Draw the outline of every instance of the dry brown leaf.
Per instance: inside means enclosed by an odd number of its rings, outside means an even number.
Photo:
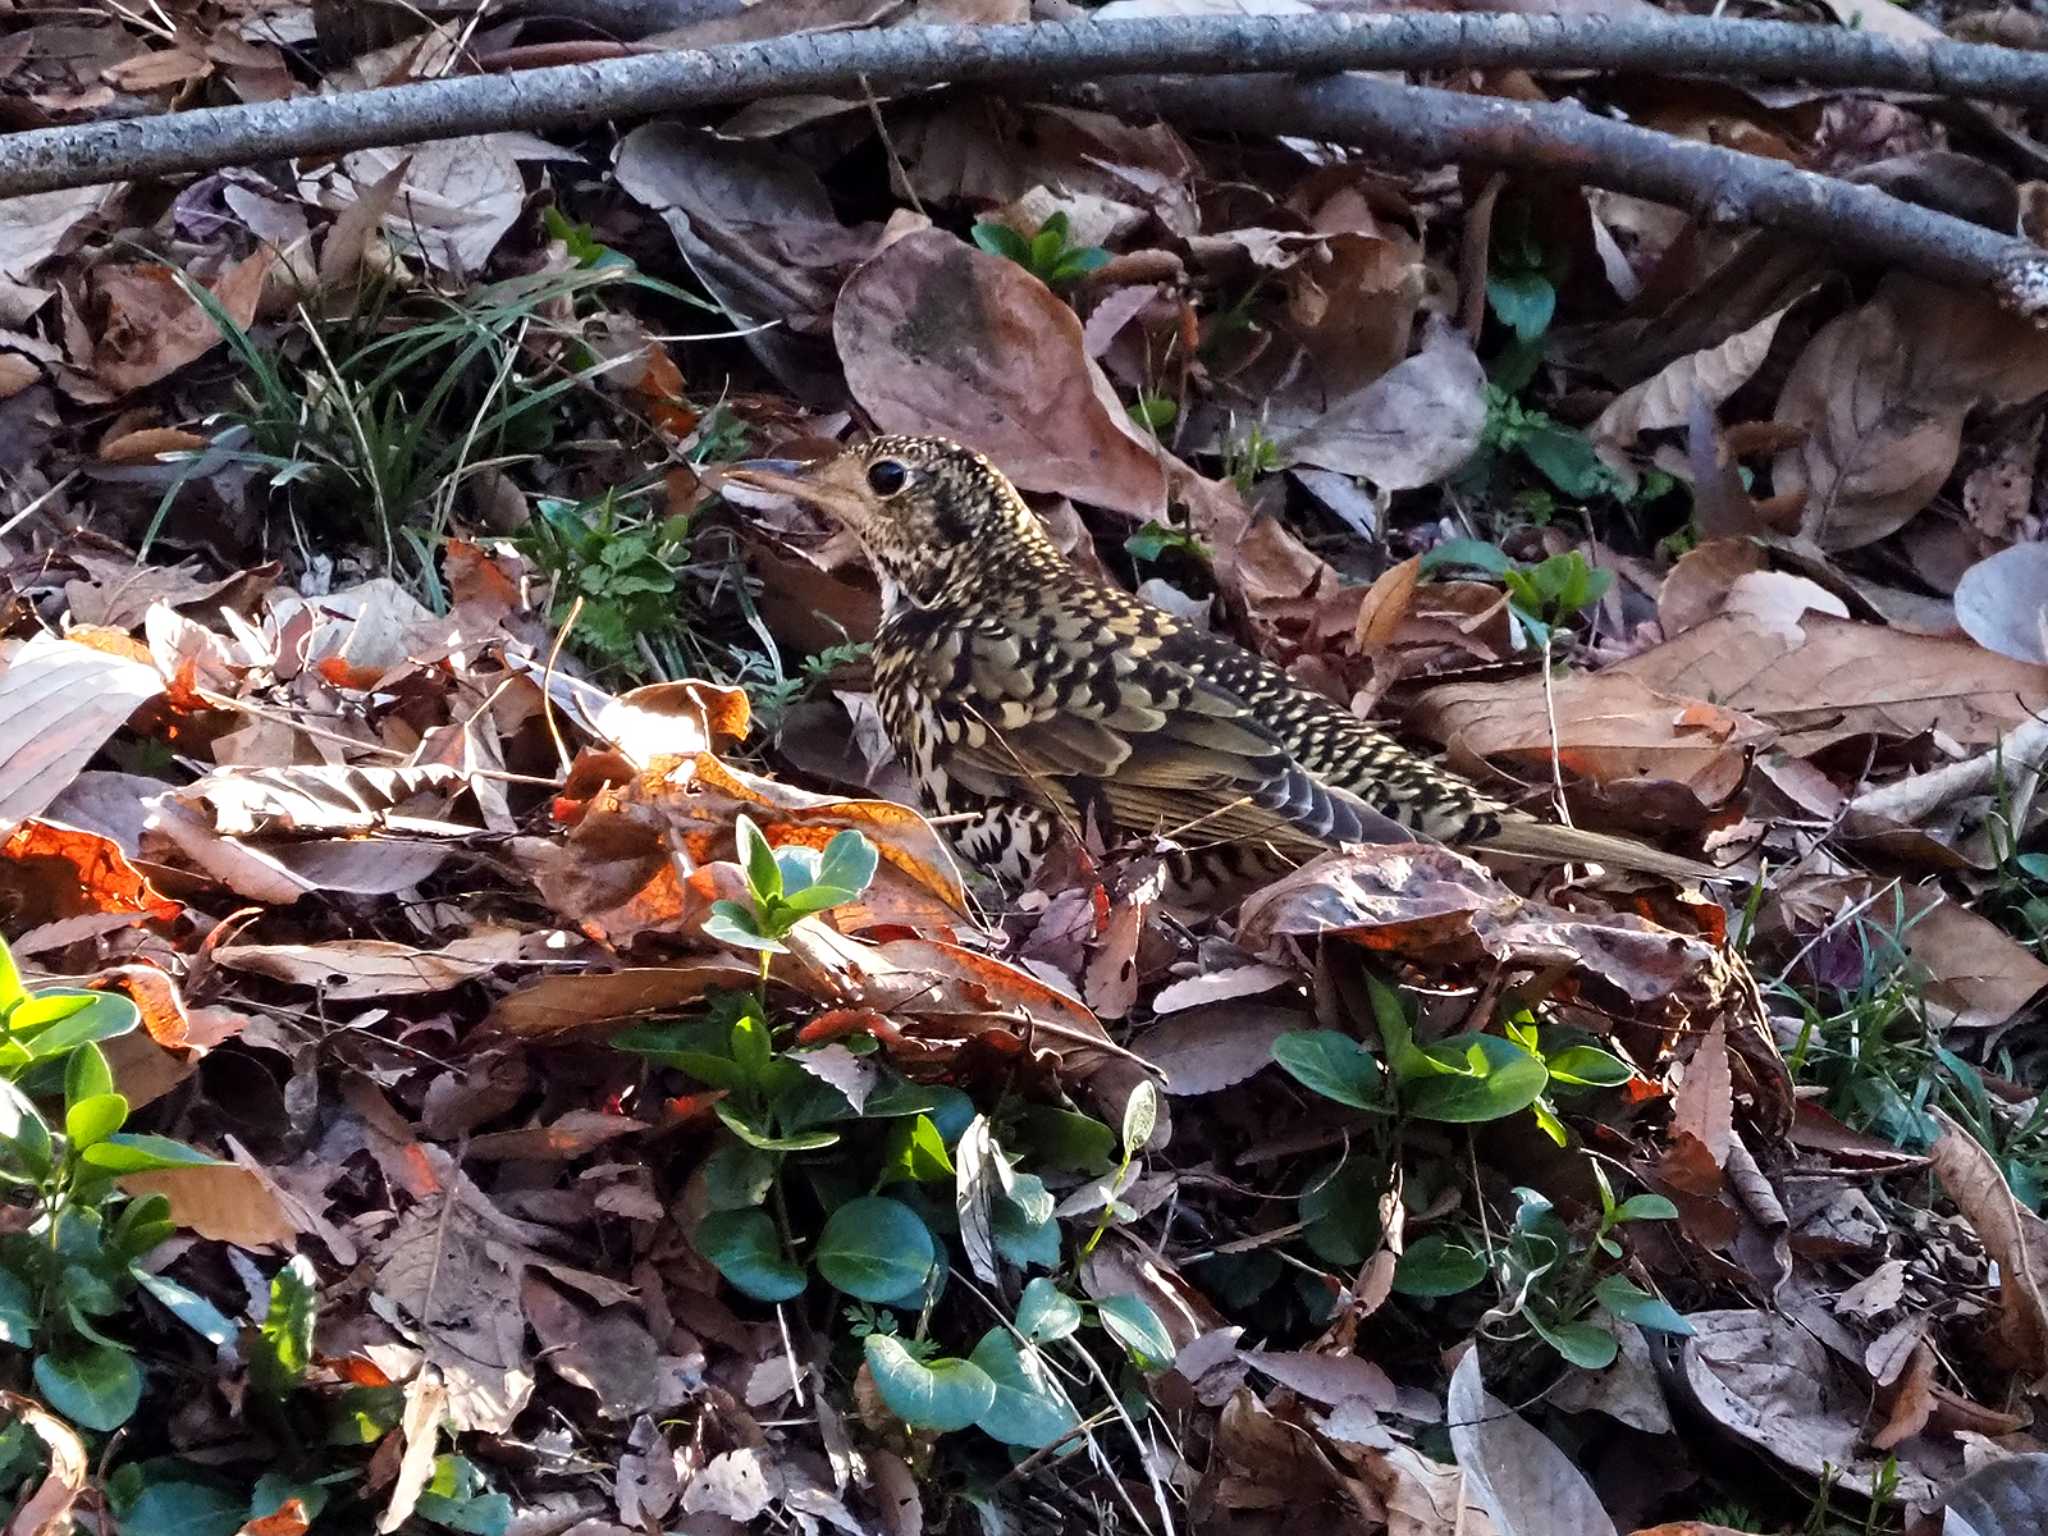
[[[1793,306],[1784,306],[1713,347],[1679,358],[1648,379],[1629,388],[1611,402],[1587,432],[1594,439],[1622,449],[1633,445],[1642,432],[1686,426],[1699,401],[1707,410],[1717,409],[1753,377],[1768,355],[1780,325]]]
[[[1242,997],[1257,996],[1297,982],[1297,974],[1287,968],[1259,963],[1209,969],[1170,983],[1153,995],[1151,1006],[1155,1016],[1160,1017],[1183,1010]]]
[[[159,1170],[125,1176],[121,1184],[131,1195],[160,1194],[170,1201],[172,1220],[206,1238],[252,1250],[292,1251],[305,1228],[280,1198],[274,1183],[252,1170],[229,1162],[210,1166]]]
[[[1694,1136],[1707,1148],[1716,1167],[1726,1165],[1733,1131],[1732,1118],[1733,1108],[1732,1081],[1724,1021],[1716,1020],[1689,1060],[1672,1107],[1673,1132]]]
[[[1793,1320],[1755,1311],[1714,1311],[1687,1315],[1696,1333],[1684,1343],[1679,1375],[1698,1407],[1717,1424],[1809,1477],[1834,1476],[1845,1487],[1867,1495],[1886,1473],[1885,1459],[1863,1449],[1864,1426],[1871,1411],[1871,1392],[1813,1334]],[[1894,1500],[1921,1502],[1931,1499],[1951,1468],[1924,1439],[1899,1447]]]
[[[1458,1467],[1439,1462],[1409,1446],[1398,1444],[1389,1449],[1369,1449],[1356,1458],[1362,1478],[1372,1487],[1384,1508],[1386,1536],[1500,1536],[1479,1500],[1471,1479]]]
[[[1935,1030],[1994,1030],[2005,1025],[2048,986],[2048,965],[1999,926],[1949,899],[1937,886],[1901,886],[1894,889],[1869,877],[1803,881],[1786,890],[1787,909],[1807,932],[1863,908],[1861,920],[1897,940],[1911,963],[1924,978],[1922,1000]]]
[[[1255,952],[1285,953],[1281,940],[1338,936],[1380,953],[1404,955],[1427,963],[1517,962],[1547,970],[1570,956],[1589,998],[1608,997],[1613,1006],[1637,1009],[1667,1008],[1706,1019],[1721,1008],[1735,979],[1710,943],[1628,914],[1571,913],[1516,896],[1477,863],[1440,845],[1393,844],[1326,855],[1254,895],[1243,904],[1238,942]]]
[[[1779,730],[1782,750],[1805,757],[1836,741],[1864,733],[1903,738],[1937,730],[1964,747],[1988,747],[2007,731],[2048,709],[2048,670],[1992,655],[1966,640],[1912,634],[1892,628],[1809,614],[1796,624],[1779,628],[1746,614],[1722,614],[1600,674],[1632,676],[1663,692],[1712,700],[1722,708],[1759,719]]]
[[[530,1040],[545,1040],[602,1025],[619,1023],[687,1007],[714,989],[747,987],[757,978],[756,967],[734,960],[708,959],[689,965],[547,975],[500,998],[487,1018],[485,1027]]]
[[[2017,405],[2048,389],[2048,341],[2012,324],[1995,302],[1981,295],[1893,273],[1867,305],[1838,317],[1820,330],[1791,370],[1776,408],[1776,420],[1807,430],[1805,443],[1780,455],[1773,470],[1776,492],[1806,494],[1801,531],[1827,551],[1859,547],[1900,529],[1934,497],[1955,467],[1964,417],[1979,404]]]
[[[26,1425],[43,1444],[48,1466],[40,1482],[21,1495],[4,1528],[5,1536],[65,1536],[76,1528],[71,1514],[91,1478],[86,1448],[75,1430],[32,1399],[10,1392],[0,1392],[0,1408],[14,1421]]]
[[[100,648],[43,632],[30,637],[0,672],[0,800],[0,826],[40,814],[71,782],[75,776],[140,707],[165,693],[165,682],[157,669],[126,652]]]
[[[518,1282],[544,1230],[506,1216],[440,1148],[420,1143],[411,1149],[412,1158],[436,1185],[407,1209],[378,1245],[375,1256],[377,1289],[418,1332],[446,1406],[435,1418],[446,1417],[457,1430],[506,1431],[534,1389],[533,1362],[525,1346],[526,1321]]]
[[[448,1404],[448,1393],[430,1366],[412,1379],[404,1388],[404,1407],[397,1433],[402,1439],[403,1447],[390,1497],[376,1524],[381,1536],[388,1536],[410,1519],[419,1498],[431,1483],[444,1415]]]
[[[703,1359],[663,1353],[644,1320],[625,1307],[591,1308],[564,1295],[557,1287],[529,1273],[522,1284],[522,1302],[549,1368],[565,1380],[593,1394],[598,1415],[614,1420],[675,1408],[703,1387]]]
[[[1765,723],[1706,699],[1662,692],[1635,678],[1609,671],[1554,678],[1548,702],[1541,676],[1511,683],[1461,683],[1431,689],[1417,703],[1412,723],[1419,732],[1443,741],[1452,753],[1467,760],[1501,760],[1526,768],[1546,769],[1553,759],[1571,773],[1599,782],[1621,779],[1655,779],[1691,786],[1708,805],[1724,800],[1739,786],[1750,753],[1769,743],[1774,733]]]
[[[1131,1040],[1131,1049],[1165,1074],[1165,1091],[1176,1096],[1210,1094],[1245,1080],[1272,1063],[1271,1045],[1282,1033],[1313,1027],[1313,1020],[1299,1011],[1253,1004],[1220,1002],[1179,1012],[1145,1030]]]
[[[1355,1356],[1301,1352],[1270,1352],[1253,1350],[1244,1352],[1243,1359],[1249,1365],[1306,1398],[1330,1406],[1361,1400],[1379,1411],[1393,1411],[1398,1400],[1392,1379],[1378,1366]]]
[[[858,269],[839,294],[832,327],[850,390],[884,431],[944,434],[986,454],[1023,489],[1058,492],[1143,519],[1164,514],[1167,478],[1151,440],[1133,425],[1109,382],[1086,353],[1080,321],[1070,307],[1016,263],[978,250],[936,229],[900,239]]]
[[[2032,1392],[2048,1390],[2048,1224],[2018,1203],[1997,1163],[1979,1142],[1939,1109],[1933,1111],[1942,1133],[1928,1155],[1934,1173],[1979,1237],[1988,1256],[2000,1266],[2000,1307],[1998,1336],[2012,1365],[2030,1376]]]
[[[56,252],[70,230],[106,203],[116,190],[102,185],[45,192],[0,199],[0,278],[26,282],[34,269]]]
[[[211,952],[215,964],[314,989],[333,1001],[443,992],[484,976],[500,965],[568,960],[580,945],[570,936],[544,930],[528,933],[498,928],[456,940],[436,951],[387,940],[336,940],[318,944],[228,944]]]
[[[1364,477],[1384,491],[1406,490],[1435,483],[1461,467],[1478,447],[1486,418],[1486,376],[1465,336],[1440,323],[1433,328],[1421,352],[1401,362],[1355,394],[1336,400],[1316,423],[1281,446],[1281,460]]]
[[[1585,1477],[1555,1444],[1509,1407],[1487,1394],[1482,1381],[1478,1347],[1468,1348],[1451,1379],[1447,1405],[1451,1443],[1477,1502],[1485,1508],[1501,1536],[1615,1536],[1615,1528]]]
[[[152,384],[220,345],[224,335],[206,310],[182,287],[179,275],[166,265],[99,266],[92,275],[94,290],[107,316],[94,345],[88,369],[98,383],[119,397]],[[205,286],[233,322],[244,329],[251,325],[277,253],[269,247],[260,247]]]

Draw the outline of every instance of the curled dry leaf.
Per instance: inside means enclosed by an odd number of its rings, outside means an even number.
[[[10,914],[17,922],[47,924],[96,915],[168,921],[184,911],[181,905],[159,894],[116,842],[97,833],[33,818],[22,822],[0,841],[0,892],[7,894]]]
[[[359,834],[382,830],[417,835],[468,836],[477,829],[472,825],[452,822],[448,815],[452,802],[467,786],[467,778],[456,768],[437,764],[414,767],[384,768],[309,766],[221,769],[173,792],[175,801],[211,812],[214,830],[227,837],[283,832]]]
[[[34,816],[43,811],[141,706],[166,692],[159,670],[133,655],[133,648],[102,648],[40,632],[26,642],[0,672],[0,787],[0,825]]]
[[[0,1391],[0,1408],[15,1422],[26,1425],[42,1443],[48,1464],[40,1482],[20,1497],[5,1525],[5,1536],[58,1536],[75,1528],[72,1512],[90,1480],[90,1465],[86,1449],[77,1432],[30,1397]]]
[[[1436,845],[1394,844],[1326,855],[1250,897],[1242,908],[1239,942],[1259,953],[1277,949],[1278,940],[1339,936],[1369,949],[1433,963],[1507,962],[1547,969],[1568,958],[1588,996],[1638,1011],[1657,1006],[1706,1020],[1724,1005],[1737,978],[1710,943],[1628,914],[1575,913],[1516,896],[1473,860]]]
[[[1143,519],[1165,511],[1166,475],[1150,439],[1133,425],[1108,381],[1087,354],[1080,322],[1070,307],[1016,263],[984,253],[935,229],[899,240],[859,268],[842,289],[834,314],[834,336],[852,393],[884,431],[944,434],[983,452],[1023,489],[1059,492]]]
[[[1807,430],[1805,443],[1780,455],[1773,469],[1776,492],[1806,494],[1801,531],[1826,550],[1857,548],[1897,531],[1934,498],[1955,466],[1965,416],[1980,404],[2017,405],[2048,390],[2048,340],[2012,323],[1996,303],[1983,295],[1893,273],[1868,304],[1839,316],[1818,332],[1793,367],[1777,405],[1776,420]]]
[[[1933,1111],[1942,1131],[1929,1155],[1934,1173],[1978,1235],[1988,1255],[1998,1264],[2000,1276],[1999,1342],[2013,1364],[2030,1375],[2035,1393],[2048,1389],[2048,1224],[2018,1203],[1997,1164],[1977,1140],[1938,1109]]]
[[[668,770],[640,775],[623,784],[600,789],[576,809],[576,825],[559,845],[532,840],[522,843],[542,894],[562,917],[618,946],[645,934],[693,935],[716,900],[744,896],[732,858],[736,816],[749,814],[773,846],[794,844],[821,849],[841,830],[858,830],[874,844],[881,859],[875,880],[859,899],[832,909],[831,922],[849,931],[888,922],[941,930],[961,920],[967,902],[952,850],[921,814],[894,802],[831,797],[733,768],[708,753],[700,753]]]
[[[1630,387],[1612,401],[1588,430],[1593,439],[1621,448],[1631,447],[1642,432],[1686,426],[1699,401],[1707,409],[1717,409],[1753,377],[1766,359],[1782,321],[1794,306],[1787,304],[1713,347],[1679,358],[1648,379]]]

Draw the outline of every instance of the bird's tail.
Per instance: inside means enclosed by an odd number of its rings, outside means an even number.
[[[1596,863],[1623,870],[1691,882],[1728,882],[1733,876],[1709,865],[1661,850],[1634,840],[1531,819],[1504,818],[1496,834],[1476,844],[1478,850],[1553,860]]]

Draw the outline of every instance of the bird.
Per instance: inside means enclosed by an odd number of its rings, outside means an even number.
[[[1064,833],[1093,827],[1106,845],[1147,836],[1169,840],[1168,887],[1191,902],[1238,896],[1330,850],[1357,843],[1434,843],[1554,862],[1584,862],[1691,883],[1719,878],[1714,868],[1629,839],[1542,821],[1495,797],[1236,643],[1198,627],[1069,562],[1010,480],[982,454],[938,436],[877,435],[816,460],[751,459],[720,467],[711,483],[792,498],[850,529],[869,559],[881,590],[881,619],[872,650],[877,707],[888,739],[958,852],[998,881],[1028,883]]]

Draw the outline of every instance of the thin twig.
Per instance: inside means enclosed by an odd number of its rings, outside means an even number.
[[[1130,116],[1150,115],[1210,129],[1277,134],[1359,147],[1389,163],[1426,166],[1454,164],[1543,170],[1685,209],[1707,223],[1741,222],[1768,227],[1834,251],[1904,268],[1936,281],[1989,290],[2010,308],[2036,319],[2048,314],[2048,252],[2026,240],[1898,199],[1874,188],[1797,169],[1786,163],[1616,122],[1567,105],[1533,104],[1401,85],[1349,75],[1307,84],[1280,77],[1128,81],[1057,92],[1058,97]]]

